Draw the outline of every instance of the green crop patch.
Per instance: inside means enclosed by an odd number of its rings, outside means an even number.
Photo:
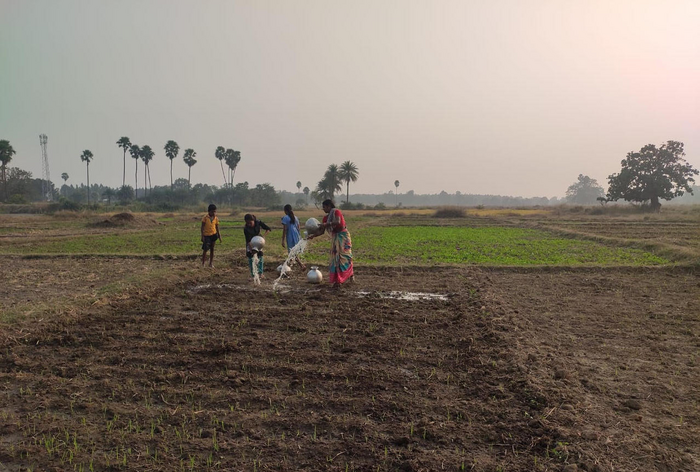
[[[606,246],[595,242],[557,237],[547,232],[528,229],[504,227],[485,227],[477,228],[417,226],[413,227],[367,227],[352,235],[355,260],[359,263],[456,263],[494,265],[649,265],[668,263],[665,259],[641,250]]]
[[[498,265],[649,265],[668,263],[668,261],[651,253],[636,249],[613,247],[590,241],[562,238],[543,231],[510,227],[392,226],[350,226],[353,243],[354,262],[361,264],[420,264],[443,263]],[[117,231],[107,234],[79,234],[55,237],[0,238],[0,254],[107,254],[173,255],[202,254],[198,223],[187,222],[139,231]],[[242,227],[237,221],[222,225],[223,244],[217,245],[217,252],[224,256],[244,249],[245,244]],[[328,237],[324,236],[310,242],[307,252],[301,257],[308,262],[324,264],[327,260],[330,244]],[[286,255],[286,250],[280,246],[281,231],[277,230],[267,236],[266,254],[278,260]]]

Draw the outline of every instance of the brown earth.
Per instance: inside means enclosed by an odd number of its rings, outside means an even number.
[[[166,273],[174,277],[188,274],[194,266],[191,261],[163,261],[152,258],[146,259],[111,257],[47,257],[32,258],[4,255],[0,274],[0,330],[4,319],[16,313],[26,317],[47,312],[60,312],[65,308],[73,311],[75,304],[86,302],[91,303],[103,297],[113,297],[113,292],[120,292],[119,297],[137,296],[141,291],[149,289],[158,282],[155,277],[160,278]]]
[[[691,272],[670,269],[490,270],[471,268],[358,268],[358,282],[337,292],[292,278],[280,294],[272,293],[269,279],[259,288],[249,284],[243,268],[181,272],[179,284],[167,284],[52,319],[35,320],[4,329],[0,337],[0,465],[14,470],[126,470],[476,470],[480,471],[581,470],[625,471],[640,470],[692,471],[700,469],[699,429],[700,278]],[[447,299],[403,300],[383,297],[392,290],[445,294]]]
[[[132,213],[125,212],[116,214],[104,219],[101,219],[90,224],[89,226],[95,227],[110,228],[125,227],[140,228],[163,225],[165,223],[160,223],[154,219],[142,216],[137,216]]]

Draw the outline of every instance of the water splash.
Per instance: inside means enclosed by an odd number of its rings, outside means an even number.
[[[257,250],[253,252],[252,261],[252,266],[253,280],[255,284],[256,285],[260,285],[260,275],[258,271],[258,262],[259,262]]]
[[[283,268],[287,267],[291,267],[290,263],[294,261],[296,257],[301,256],[305,251],[307,247],[308,243],[308,239],[301,239],[290,251],[285,261],[282,265]],[[277,290],[277,287],[279,283],[284,276],[286,272],[285,270],[282,270],[279,277],[273,282],[273,290]]]

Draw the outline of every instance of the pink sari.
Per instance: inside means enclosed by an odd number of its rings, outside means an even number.
[[[340,210],[335,209],[331,209],[328,215],[322,219],[324,223],[330,223],[328,230],[332,238],[329,268],[329,282],[341,284],[353,276],[352,245],[351,237],[346,227],[344,218]],[[338,225],[342,229],[336,230],[332,229],[334,225]]]

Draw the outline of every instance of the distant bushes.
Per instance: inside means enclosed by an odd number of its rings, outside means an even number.
[[[360,203],[354,203],[350,202],[348,203],[341,203],[339,207],[343,210],[383,210],[387,209],[386,205],[381,202],[373,206],[371,205],[367,205]]]
[[[467,216],[464,208],[456,207],[442,207],[435,211],[434,215],[432,215],[436,218],[463,218]]]

